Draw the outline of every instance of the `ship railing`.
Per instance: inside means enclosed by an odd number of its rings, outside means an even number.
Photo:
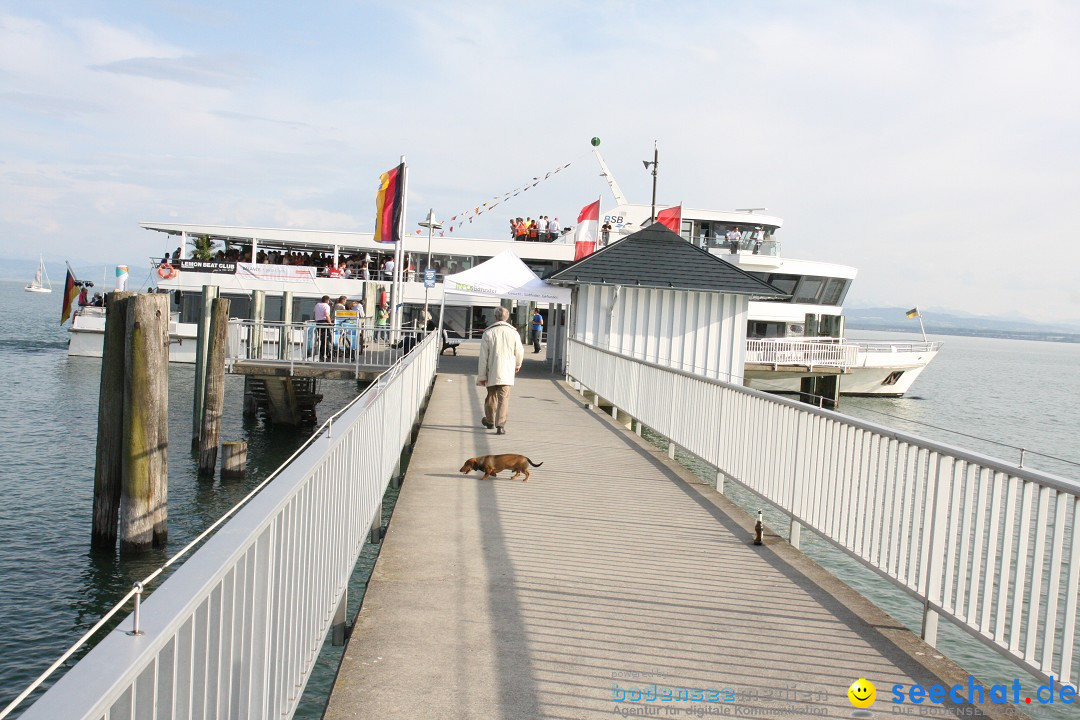
[[[747,339],[744,363],[776,366],[839,367],[850,367],[856,364],[858,348],[853,345],[837,342],[821,342],[799,339]]]
[[[389,367],[427,335],[425,330],[405,329],[392,333],[389,327],[373,327],[370,320],[352,321],[340,321],[334,324],[318,324],[312,321],[289,323],[234,319],[229,321],[227,333],[226,365],[231,369],[238,363],[280,364],[294,370],[295,366],[316,365],[352,366],[369,370],[373,367]]]
[[[871,353],[930,352],[937,352],[944,343],[940,341],[923,341],[903,342],[847,340],[846,342],[853,344],[862,352]]]
[[[744,387],[669,368],[571,340],[568,376],[630,416],[717,470],[718,487],[730,479],[790,517],[789,540],[798,548],[801,528],[806,527],[916,599],[923,607],[922,638],[936,646],[940,616],[1044,681],[1076,687],[1080,673],[1078,606],[1080,599],[1080,483],[959,448]]]
[[[210,717],[276,718],[292,716],[330,629],[344,630],[347,586],[370,529],[381,527],[382,498],[392,478],[397,479],[401,456],[433,384],[440,347],[434,333],[374,381],[361,395],[325,422],[296,453],[216,523],[143,581],[106,615],[111,616],[147,592],[164,570],[196,547],[181,566],[111,632],[20,717],[27,720]],[[0,713],[5,718],[36,686],[37,682]],[[53,666],[54,670],[79,647],[78,643]]]

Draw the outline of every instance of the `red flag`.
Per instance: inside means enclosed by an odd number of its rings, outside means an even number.
[[[579,214],[575,237],[575,261],[582,259],[595,251],[598,227],[600,199],[584,207]]]
[[[681,205],[659,211],[657,215],[657,221],[671,230],[676,233],[681,233]]]
[[[400,165],[380,175],[380,185],[376,199],[377,213],[374,240],[381,242],[395,242],[401,239],[401,218],[404,202],[405,163]]]

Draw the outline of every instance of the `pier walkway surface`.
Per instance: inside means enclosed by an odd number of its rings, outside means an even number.
[[[846,689],[858,678],[868,678],[877,688],[876,716],[895,714],[891,686],[967,684],[968,674],[775,535],[767,533],[765,546],[752,545],[753,519],[719,493],[603,413],[586,408],[580,396],[526,346],[526,363],[513,390],[507,436],[481,428],[483,389],[475,386],[476,343],[443,358],[410,466],[325,714],[325,718],[584,718],[617,716],[704,717],[721,714],[766,717],[853,717]],[[504,452],[522,453],[542,464],[526,484],[504,472],[491,481],[457,472],[467,457]],[[1017,717],[1016,708],[990,705],[931,707],[907,704],[901,711]],[[700,688],[699,699],[629,701],[637,688],[651,694],[654,683],[658,691]]]

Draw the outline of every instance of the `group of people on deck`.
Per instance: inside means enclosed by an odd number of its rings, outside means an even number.
[[[551,242],[559,237],[560,231],[558,218],[550,219],[546,215],[533,219],[529,217],[525,218],[517,217],[510,220],[511,237],[517,241]]]
[[[359,300],[350,300],[343,294],[332,303],[329,295],[324,295],[314,307],[314,320],[316,324],[315,342],[318,346],[319,359],[323,362],[335,359],[335,343],[334,326],[342,324],[344,320],[351,321],[350,335],[342,335],[339,339],[338,345],[343,355],[347,352],[364,352],[364,345],[361,321],[367,317],[364,309]],[[380,304],[375,313],[374,323],[375,329],[375,341],[389,339],[389,312],[385,304]],[[346,311],[357,315],[341,315]]]

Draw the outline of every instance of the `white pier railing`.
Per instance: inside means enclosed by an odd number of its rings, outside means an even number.
[[[855,345],[836,342],[816,342],[804,340],[774,339],[747,339],[745,363],[776,366],[839,367],[851,367],[856,364],[858,349]]]
[[[106,720],[185,717],[291,718],[330,627],[343,617],[344,592],[370,528],[381,511],[381,501],[432,382],[440,347],[433,333],[341,412],[322,426],[303,451],[275,473],[272,480],[209,539],[129,617],[128,617],[21,716],[29,720],[81,719]],[[130,635],[134,621],[139,623],[140,635]]]
[[[569,375],[582,385],[790,515],[792,544],[798,545],[800,526],[809,528],[924,603],[923,637],[931,644],[936,644],[938,616],[944,616],[973,636],[1042,679],[1077,686],[1080,667],[1078,604],[1080,579],[1080,483],[753,390],[641,361],[571,340]]]
[[[317,324],[313,322],[289,323],[231,319],[227,331],[226,362],[230,367],[237,362],[256,362],[260,364],[280,364],[294,369],[299,365],[324,365],[328,363],[343,367],[353,366],[367,370],[373,367],[389,367],[423,339],[427,334],[426,330],[404,329],[392,334],[389,327],[373,327],[360,323]]]

